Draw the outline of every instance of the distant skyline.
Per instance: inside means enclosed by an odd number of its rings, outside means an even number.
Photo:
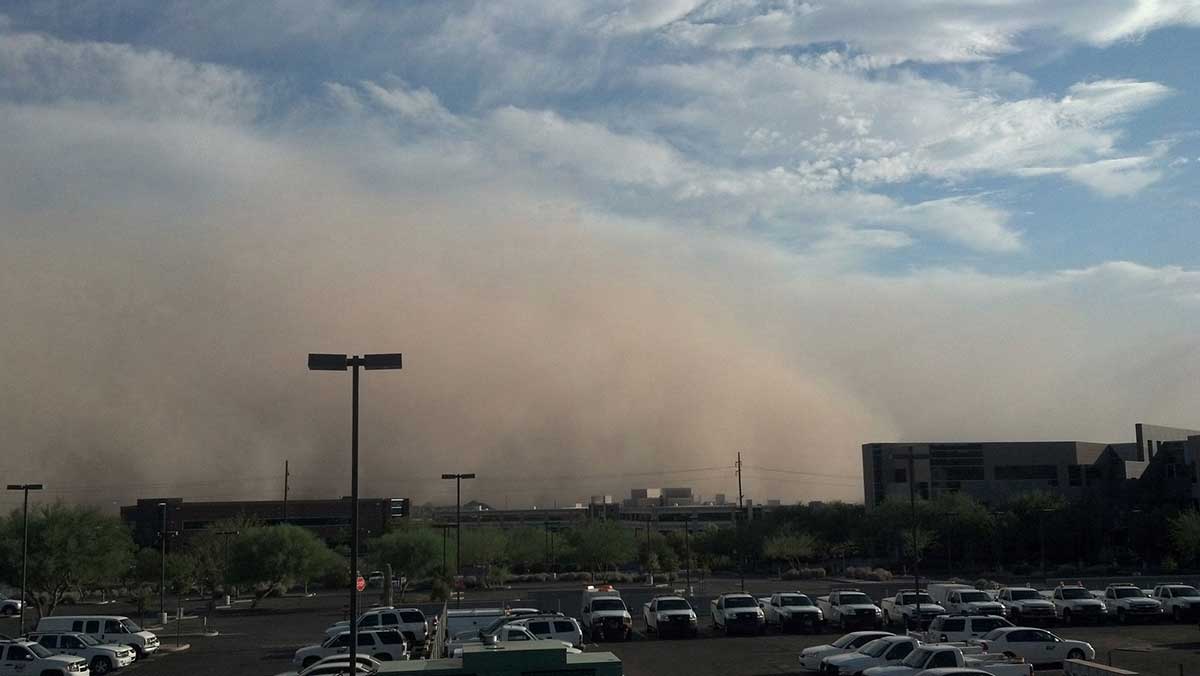
[[[1193,426],[1200,378],[1200,80],[1200,3],[1195,0],[1031,0],[804,2],[790,0],[478,2],[86,1],[0,3],[0,308],[5,320],[0,415],[6,476],[50,485],[42,497],[120,504],[144,494],[263,499],[281,491],[283,460],[291,459],[298,496],[327,497],[345,490],[349,383],[305,372],[306,352],[405,352],[405,370],[364,378],[364,493],[445,501],[440,471],[476,471],[494,479],[471,487],[471,498],[547,503],[627,490],[631,476],[729,494],[736,452],[761,469],[747,473],[747,493],[794,500],[861,499],[860,444],[906,438],[1126,441],[1134,420]]]

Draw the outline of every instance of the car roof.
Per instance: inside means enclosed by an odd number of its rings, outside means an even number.
[[[743,592],[732,592],[728,593],[724,593],[719,596],[723,597],[744,597],[755,598],[751,594]]]
[[[686,599],[680,596],[676,595],[660,595],[655,597],[651,600],[682,600],[686,601]]]

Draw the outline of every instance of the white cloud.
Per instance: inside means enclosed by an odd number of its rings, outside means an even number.
[[[955,197],[928,201],[900,208],[895,221],[909,225],[916,230],[931,232],[978,251],[1006,253],[1022,249],[1021,234],[1008,226],[1009,214],[986,203],[976,197]]]
[[[1139,157],[1128,157],[1104,160],[1074,166],[1065,171],[1065,176],[1088,187],[1105,196],[1127,196],[1135,194],[1160,179],[1163,173],[1152,165],[1154,158],[1143,156]]]

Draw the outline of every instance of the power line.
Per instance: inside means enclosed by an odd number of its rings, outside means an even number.
[[[845,475],[831,474],[803,471],[769,468],[758,466],[746,465],[747,468],[761,470],[761,471],[778,473],[804,475],[813,476],[833,478],[844,478],[848,479],[861,480],[861,477],[853,475]]]

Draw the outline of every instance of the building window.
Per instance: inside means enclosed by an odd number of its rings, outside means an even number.
[[[1053,465],[997,465],[994,469],[996,480],[1050,481],[1056,485],[1058,480],[1057,466]]]
[[[1068,480],[1070,486],[1082,486],[1083,472],[1083,468],[1079,465],[1070,465],[1068,468]]]
[[[898,468],[894,470],[894,483],[907,483],[907,474],[906,469],[902,468]]]

